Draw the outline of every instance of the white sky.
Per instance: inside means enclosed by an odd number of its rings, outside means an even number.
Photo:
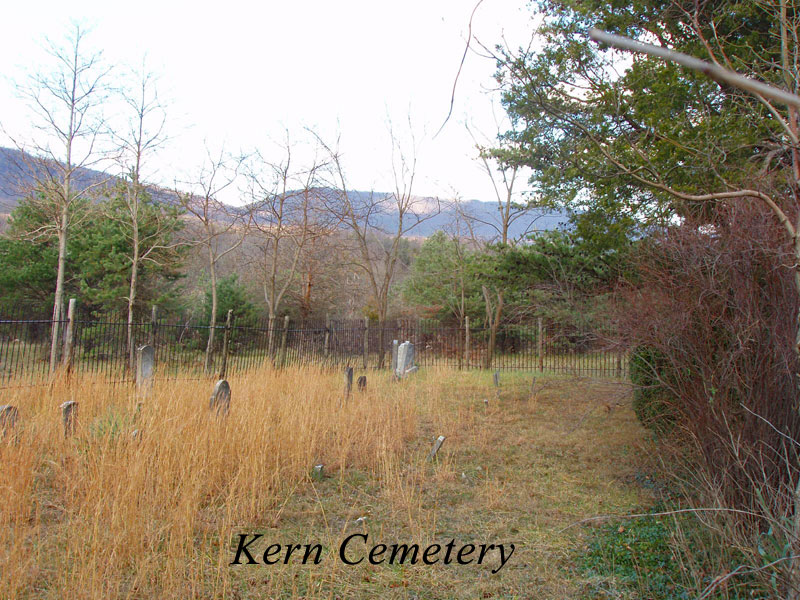
[[[406,0],[397,3],[372,0],[310,0],[250,2],[152,2],[62,1],[12,2],[3,7],[4,25],[0,45],[0,126],[23,138],[30,136],[30,114],[17,96],[14,84],[35,71],[46,70],[45,37],[61,44],[75,19],[90,27],[89,47],[102,49],[105,61],[119,72],[124,65],[139,65],[146,53],[148,68],[158,75],[159,94],[167,105],[169,142],[150,165],[149,179],[166,185],[197,170],[205,155],[204,144],[216,151],[223,145],[231,151],[260,149],[267,157],[278,158],[274,141],[282,139],[287,128],[294,139],[303,138],[303,127],[312,127],[331,143],[338,130],[351,188],[392,190],[390,143],[386,122],[390,117],[396,130],[407,133],[410,114],[419,148],[415,193],[493,200],[491,184],[475,160],[474,144],[463,123],[467,120],[475,130],[491,136],[503,114],[493,89],[494,61],[470,54],[459,80],[452,119],[441,133],[433,139],[448,112],[453,82],[462,56],[473,0]],[[526,0],[485,0],[476,13],[472,31],[489,47],[505,38],[513,45],[527,44],[533,26]],[[1,134],[0,145],[12,145]]]

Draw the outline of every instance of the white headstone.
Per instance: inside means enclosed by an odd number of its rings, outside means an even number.
[[[415,353],[414,344],[408,341],[406,341],[399,345],[398,351],[397,366],[394,372],[397,378],[402,378],[409,374],[417,371],[417,368],[414,364]]]
[[[392,373],[396,373],[398,364],[398,354],[399,344],[398,340],[393,340],[392,345],[392,352],[391,367]]]
[[[230,406],[231,392],[229,383],[224,379],[218,381],[215,385],[211,396],[209,405],[210,409],[221,415],[227,415]]]
[[[154,372],[155,360],[155,352],[153,347],[149,345],[143,345],[137,349],[137,360],[136,383],[137,389],[144,391],[148,391],[151,385]]]
[[[429,459],[431,460],[435,458],[438,452],[446,438],[446,437],[440,434],[436,440],[432,449],[429,455]]]

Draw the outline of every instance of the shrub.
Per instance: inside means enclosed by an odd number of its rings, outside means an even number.
[[[674,425],[676,417],[675,413],[674,400],[669,391],[662,383],[668,374],[664,357],[657,351],[650,347],[640,346],[631,353],[629,365],[630,379],[634,386],[633,399],[633,406],[636,416],[643,425],[657,434],[669,431]]]

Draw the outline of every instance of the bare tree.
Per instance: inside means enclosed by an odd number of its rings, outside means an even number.
[[[107,185],[107,180],[86,181],[86,177],[81,178],[81,171],[98,163],[104,156],[98,152],[98,144],[105,130],[101,110],[106,94],[105,80],[108,70],[102,65],[100,53],[84,54],[86,31],[76,24],[63,47],[48,41],[47,51],[54,63],[53,71],[48,74],[34,74],[29,85],[20,88],[35,117],[35,126],[40,135],[27,144],[10,135],[16,146],[23,152],[24,162],[20,180],[34,180],[34,189],[29,189],[31,200],[47,220],[46,224],[28,234],[30,238],[56,238],[58,250],[56,285],[54,295],[50,357],[50,372],[55,371],[58,355],[59,323],[62,319],[69,229],[80,218],[74,208],[95,189]]]
[[[354,262],[357,267],[366,277],[377,315],[379,330],[379,368],[384,367],[385,349],[383,333],[388,311],[390,291],[397,268],[403,239],[422,223],[440,213],[441,207],[438,199],[424,199],[413,195],[417,161],[415,140],[412,133],[410,155],[404,152],[390,125],[390,134],[392,146],[392,170],[394,181],[394,190],[390,193],[363,193],[350,189],[339,148],[339,139],[334,147],[317,138],[330,157],[330,170],[335,194],[326,200],[328,208],[351,231],[355,243]],[[380,225],[380,217],[390,215],[396,224],[391,231]]]
[[[218,156],[213,156],[207,150],[207,159],[195,180],[189,183],[191,192],[176,191],[179,202],[197,227],[197,237],[186,243],[192,243],[203,248],[206,254],[211,290],[211,313],[209,321],[209,329],[204,368],[206,373],[210,372],[215,337],[216,315],[218,307],[217,286],[217,265],[221,259],[241,246],[248,232],[252,217],[248,209],[239,209],[226,205],[217,196],[236,182],[243,159],[230,157],[222,150]]]
[[[520,168],[518,163],[507,160],[502,147],[491,149],[487,143],[479,143],[469,126],[467,128],[475,141],[481,166],[491,183],[495,198],[497,211],[495,219],[488,219],[474,213],[463,210],[463,204],[457,203],[456,208],[460,218],[464,220],[474,244],[485,247],[490,244],[499,244],[498,249],[502,253],[508,245],[513,245],[531,233],[537,219],[530,219],[522,233],[512,238],[510,233],[512,225],[522,218],[529,217],[533,207],[530,202],[521,202],[516,187],[520,173]],[[486,323],[489,329],[488,347],[485,359],[485,368],[491,368],[499,326],[502,319],[505,302],[505,290],[496,286],[481,285],[484,301]],[[488,226],[495,233],[490,237],[482,238],[475,233],[478,225]]]
[[[277,163],[265,161],[261,156],[257,156],[248,173],[249,193],[252,200],[251,209],[253,217],[252,226],[261,274],[260,279],[269,319],[268,349],[271,356],[274,340],[273,334],[275,319],[287,292],[297,279],[300,260],[305,248],[316,239],[329,233],[331,229],[331,219],[318,212],[317,199],[320,192],[317,188],[317,177],[321,166],[315,158],[309,167],[296,170],[293,159],[293,149],[287,133],[283,159]]]
[[[114,136],[120,148],[118,159],[123,172],[118,188],[123,210],[119,211],[114,203],[106,207],[106,217],[118,221],[130,244],[131,253],[128,258],[131,266],[127,304],[127,347],[129,359],[129,367],[133,370],[135,362],[134,313],[137,297],[140,266],[146,262],[161,264],[165,261],[173,260],[182,242],[174,237],[179,224],[176,213],[170,206],[164,205],[157,206],[148,201],[149,195],[141,177],[144,161],[166,140],[163,133],[166,116],[154,86],[154,76],[144,69],[134,75],[138,78],[135,89],[123,93],[123,98],[129,109],[130,115],[123,133]]]

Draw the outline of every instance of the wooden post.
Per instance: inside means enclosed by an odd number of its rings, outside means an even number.
[[[363,343],[363,356],[362,365],[365,370],[367,368],[369,348],[369,318],[365,316],[364,320]]]
[[[223,339],[222,356],[222,360],[220,372],[218,379],[224,380],[226,376],[229,345],[232,321],[232,308],[227,313],[226,321]]]
[[[284,327],[283,329],[280,347],[280,359],[279,364],[282,369],[285,366],[286,358],[286,348],[289,325],[290,319],[287,314],[284,319]]]
[[[470,345],[470,326],[469,317],[465,315],[465,344],[464,359],[467,370],[470,368],[470,356],[471,352]]]
[[[324,355],[325,359],[329,359],[330,349],[331,327],[331,321],[329,315],[326,314],[326,325],[324,339]]]
[[[537,321],[538,323],[538,335],[537,339],[538,361],[538,365],[539,371],[544,371],[543,365],[544,361],[543,350],[543,321],[541,317],[538,317]]]
[[[76,300],[70,297],[68,306],[67,321],[64,343],[64,353],[62,362],[67,372],[71,371],[72,366],[74,326]]]
[[[157,306],[153,304],[151,315],[151,327],[149,345],[155,348],[156,346],[157,324]]]

